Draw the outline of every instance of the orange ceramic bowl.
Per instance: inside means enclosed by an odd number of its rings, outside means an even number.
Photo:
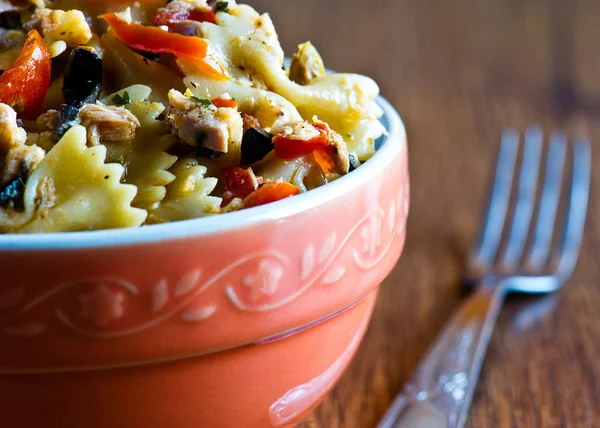
[[[269,205],[215,217],[135,229],[21,236],[0,234],[0,412],[3,428],[147,428],[278,427],[294,425],[313,409],[339,379],[365,334],[380,283],[395,265],[403,248],[409,197],[409,186],[405,129],[398,115],[381,97],[378,101],[385,112],[383,119],[389,135],[380,141],[377,154],[360,168],[335,182],[302,195]]]

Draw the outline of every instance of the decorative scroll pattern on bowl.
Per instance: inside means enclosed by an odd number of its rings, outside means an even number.
[[[0,327],[5,334],[21,337],[34,337],[45,333],[51,325],[57,322],[78,335],[103,339],[127,336],[146,330],[174,317],[189,323],[203,322],[218,313],[218,305],[202,296],[208,289],[218,284],[225,285],[226,299],[240,311],[263,312],[279,309],[291,303],[315,286],[334,287],[348,275],[370,270],[382,262],[397,239],[403,234],[408,207],[408,191],[401,191],[385,208],[379,207],[362,218],[350,231],[332,231],[320,242],[310,242],[302,253],[300,266],[296,266],[284,252],[272,249],[249,254],[233,262],[226,261],[226,266],[214,274],[203,275],[204,269],[194,268],[174,280],[159,277],[147,293],[140,292],[141,288],[123,279],[113,278],[92,278],[58,285],[37,296],[28,296],[26,287],[19,284],[0,296],[0,315],[4,315]],[[68,292],[67,298],[60,299],[62,303],[50,311],[42,309],[52,304],[54,298]],[[144,316],[129,322],[132,307],[144,309]],[[69,308],[63,307],[69,299],[73,302]],[[292,288],[281,284],[297,284]]]

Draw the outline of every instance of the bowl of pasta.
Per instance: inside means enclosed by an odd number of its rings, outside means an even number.
[[[381,282],[394,266],[403,250],[409,195],[406,135],[402,121],[371,79],[363,76],[327,72],[315,46],[305,42],[287,62],[269,15],[232,1],[188,0],[144,0],[130,7],[125,1],[10,1],[0,7],[0,383],[2,424],[10,428],[257,427],[291,427],[312,410],[335,384],[351,360],[367,328]]]

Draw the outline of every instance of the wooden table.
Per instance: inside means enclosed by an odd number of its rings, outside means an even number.
[[[301,42],[310,38],[321,51],[329,68],[368,74],[379,82],[383,93],[398,109],[404,119],[409,137],[412,186],[411,214],[407,246],[397,268],[384,283],[372,323],[363,344],[345,377],[302,428],[372,428],[410,375],[436,334],[463,298],[458,284],[464,255],[475,234],[486,194],[500,131],[510,125],[522,128],[533,121],[549,130],[559,127],[574,129],[586,127],[594,140],[600,141],[600,2],[593,0],[452,0],[247,0],[261,10],[270,10],[288,55]],[[592,195],[586,238],[578,270],[565,292],[546,298],[510,298],[492,340],[471,411],[469,426],[479,428],[600,427],[600,273],[597,258],[600,242],[599,200]],[[594,165],[600,161],[600,149],[594,150]],[[595,176],[593,185],[600,190],[600,175]]]

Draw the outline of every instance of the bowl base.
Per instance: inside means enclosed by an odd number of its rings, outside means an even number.
[[[139,367],[82,372],[37,374],[0,375],[0,412],[4,426],[12,428],[130,428],[134,427],[155,428],[257,428],[293,426],[308,414],[334,386],[351,360],[366,330],[377,295],[374,291],[357,304],[338,316],[301,333],[272,343],[249,346],[212,355],[173,362]]]

